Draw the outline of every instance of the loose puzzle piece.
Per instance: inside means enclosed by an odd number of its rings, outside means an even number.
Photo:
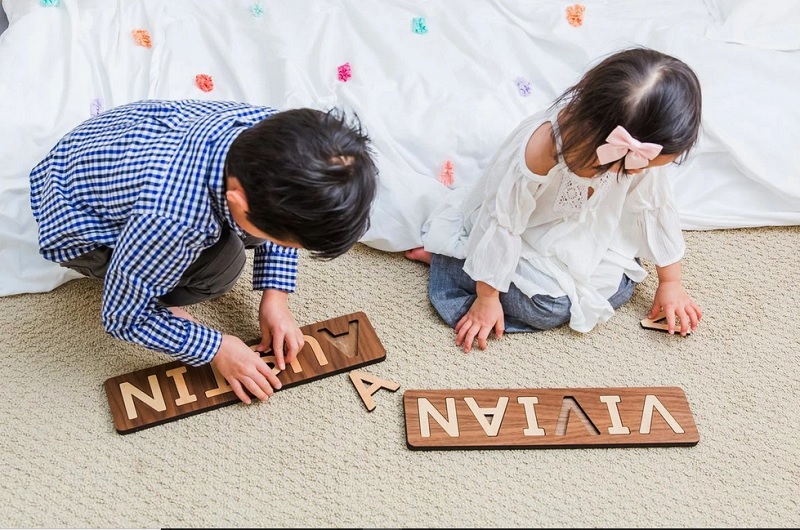
[[[395,392],[400,388],[400,384],[386,380],[365,372],[354,370],[349,373],[350,378],[366,407],[369,412],[375,409],[376,403],[372,397],[380,388],[384,388],[390,391]],[[364,386],[364,381],[371,383],[368,388]]]
[[[670,330],[664,312],[660,311],[653,320],[648,318],[642,319],[640,323],[643,328],[667,332]],[[676,323],[674,328],[675,334],[680,335],[680,319],[676,317]],[[689,328],[686,334],[688,337],[692,332],[691,328]]]
[[[699,435],[684,391],[677,387],[625,387],[621,388],[497,389],[408,390],[404,394],[404,404],[407,444],[410,449],[565,448],[655,446],[693,446],[699,442]]]
[[[116,430],[124,434],[239,402],[225,378],[210,364],[194,367],[176,361],[108,379],[104,384]],[[274,356],[268,351],[260,357],[273,368],[283,386],[280,390],[385,360],[385,350],[372,325],[362,311],[299,328],[304,333],[305,343],[295,360],[283,371],[276,369]]]

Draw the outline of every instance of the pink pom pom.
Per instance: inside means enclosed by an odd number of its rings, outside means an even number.
[[[351,70],[351,66],[349,62],[346,62],[338,67],[338,80],[342,82],[346,82],[352,77]]]
[[[214,85],[213,80],[211,76],[206,74],[198,74],[195,79],[196,84],[201,90],[205,92],[209,92],[214,89]]]
[[[444,185],[449,187],[453,185],[454,181],[454,166],[452,161],[446,160],[442,166],[439,172],[439,176],[438,180]]]

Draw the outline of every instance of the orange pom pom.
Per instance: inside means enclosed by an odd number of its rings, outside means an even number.
[[[583,23],[583,17],[586,7],[580,4],[575,4],[566,8],[566,16],[568,23],[574,27],[580,27]]]
[[[148,48],[152,48],[152,43],[150,35],[147,30],[140,29],[136,29],[131,32],[134,39],[137,45]]]

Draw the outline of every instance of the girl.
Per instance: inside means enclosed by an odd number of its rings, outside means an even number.
[[[659,281],[649,319],[664,311],[671,334],[679,328],[681,335],[695,329],[703,314],[681,285],[681,260],[685,248],[678,216],[664,166],[682,160],[697,140],[701,117],[701,89],[695,73],[682,61],[651,49],[635,48],[613,54],[588,71],[580,81],[555,100],[552,106],[524,120],[501,146],[474,187],[453,192],[452,199],[435,210],[422,228],[422,247],[407,251],[406,257],[431,264],[429,292],[433,306],[457,334],[456,344],[469,352],[476,337],[482,350],[492,330],[499,339],[504,332],[541,331],[565,324],[583,333],[606,321],[632,296],[635,285],[647,276],[638,258],[644,258],[656,264]]]

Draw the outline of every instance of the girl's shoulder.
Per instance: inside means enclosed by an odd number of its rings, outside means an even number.
[[[551,121],[547,120],[539,124],[527,140],[525,145],[524,158],[526,167],[534,174],[542,177],[546,176],[558,162],[557,151],[553,125]]]

